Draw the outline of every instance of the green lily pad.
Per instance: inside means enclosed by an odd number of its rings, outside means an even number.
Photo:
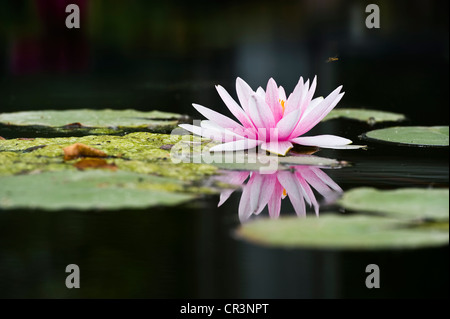
[[[120,134],[138,131],[146,131],[162,133],[167,133],[176,127],[185,118],[182,115],[157,111],[143,112],[129,109],[125,110],[116,110],[106,109],[102,110],[82,109],[64,110],[59,111],[53,110],[31,111],[8,113],[0,113],[0,130],[12,132],[16,131],[24,133],[28,132],[32,132],[34,136],[39,133],[68,135],[75,134],[81,135],[102,134]]]
[[[289,248],[339,249],[360,250],[417,248],[431,246],[445,245],[449,243],[448,223],[444,230],[440,228],[424,227],[420,225],[402,223],[388,218],[369,216],[341,216],[322,213],[321,217],[303,219],[295,217],[284,217],[277,220],[267,219],[261,219],[241,225],[236,232],[239,237],[257,244]]]
[[[347,165],[348,163],[339,161],[335,159],[325,158],[312,155],[290,156],[271,156],[263,154],[251,153],[242,151],[232,152],[216,153],[207,151],[208,146],[204,146],[206,151],[197,153],[188,153],[184,154],[178,153],[174,153],[177,158],[181,161],[186,162],[201,163],[213,165],[221,169],[230,170],[244,170],[249,171],[264,170],[268,171],[273,170],[287,170],[290,166],[297,165],[312,165],[321,167],[336,168]]]
[[[414,127],[393,127],[370,131],[360,137],[366,140],[378,142],[393,143],[400,145],[423,147],[449,147],[449,126],[436,126],[428,127],[416,126]]]
[[[392,190],[378,190],[374,188],[363,187],[353,189],[344,193],[343,197],[337,202],[344,208],[357,211],[379,213],[383,214],[389,217],[408,219],[428,219],[448,220],[449,216],[449,189],[432,189],[410,188],[404,188]]]
[[[186,181],[198,181],[217,172],[217,167],[211,165],[191,163],[180,163],[172,161],[170,148],[181,140],[182,136],[139,132],[119,136],[107,136],[109,135],[59,138],[38,138],[30,140],[13,139],[0,141],[0,175],[24,174],[48,171],[75,170],[73,164],[76,160],[65,162],[63,158],[63,148],[75,143],[82,143],[105,152],[109,157],[107,162],[116,164],[120,170],[171,177]]]
[[[334,109],[321,121],[325,121],[338,118],[343,118],[355,120],[363,122],[367,122],[368,124],[373,125],[380,122],[396,122],[403,121],[407,118],[402,114],[376,110],[364,109],[339,108],[341,109]]]
[[[80,210],[95,209],[114,210],[124,208],[140,209],[160,205],[176,205],[193,199],[196,195],[164,191],[162,190],[179,182],[172,179],[120,171],[115,172],[96,170],[92,171],[76,171],[50,172],[33,175],[5,176],[0,177],[0,209],[17,209],[21,208],[30,209],[55,210],[69,209]]]

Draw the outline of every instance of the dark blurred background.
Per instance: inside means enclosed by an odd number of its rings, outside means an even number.
[[[10,0],[0,2],[0,112],[42,109],[105,108],[173,111],[200,117],[191,106],[192,101],[227,113],[213,85],[222,84],[235,98],[234,81],[239,75],[255,89],[273,77],[290,92],[300,77],[318,76],[317,94],[325,95],[341,84],[347,93],[337,107],[364,107],[403,113],[416,125],[448,125],[449,105],[449,63],[448,0],[410,0],[359,1],[355,0],[257,1],[228,1],[226,5],[209,2],[175,1],[158,3],[146,0]],[[448,247],[408,251],[336,252],[272,249],[233,240],[232,232],[238,224],[237,209],[240,196],[236,194],[218,210],[216,197],[192,202],[183,207],[100,213],[13,211],[0,213],[0,297],[130,297],[221,298],[376,297],[448,297]],[[361,165],[328,174],[345,189],[365,184],[379,187],[439,185],[448,184],[447,159],[427,149],[401,151],[374,148],[368,152],[335,156]],[[366,290],[364,268],[371,262],[383,268],[382,290]],[[66,264],[77,263],[82,270],[82,289],[69,290],[64,286]],[[67,29],[65,8],[70,2],[79,5],[81,12],[81,29]],[[365,8],[371,2],[380,6],[380,29],[367,29]],[[342,135],[335,129],[340,125],[358,133],[342,134],[353,139],[362,132],[354,122],[344,121],[321,133]],[[337,61],[326,63],[330,57],[337,57]]]
[[[0,112],[40,109],[97,108],[133,108],[143,110],[157,109],[196,115],[190,103],[195,102],[221,111],[225,109],[214,88],[214,84],[221,84],[235,97],[234,81],[237,76],[242,77],[255,89],[260,85],[264,87],[271,76],[289,91],[293,89],[300,75],[311,78],[316,74],[319,80],[317,94],[324,95],[342,83],[346,94],[339,106],[372,108],[404,113],[417,125],[448,124],[448,61],[449,55],[448,0],[411,0],[381,1],[337,0],[276,2],[272,1],[229,1],[225,4],[184,1],[158,2],[139,0],[122,1],[102,0],[12,0],[0,2],[0,76]],[[81,29],[67,29],[65,6],[71,3],[79,5],[81,13]],[[380,7],[380,29],[368,29],[365,25],[367,14],[364,9],[372,2]],[[326,63],[328,57],[338,57],[337,61]]]

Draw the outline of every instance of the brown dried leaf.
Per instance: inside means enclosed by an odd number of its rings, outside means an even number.
[[[105,169],[109,169],[115,171],[119,168],[113,163],[109,165],[105,159],[97,158],[84,158],[86,159],[82,159],[74,164],[73,164],[77,169],[82,170],[89,168],[99,169],[97,168]]]
[[[6,140],[4,137],[0,136],[0,140]]]
[[[74,159],[80,157],[107,157],[106,153],[100,150],[91,147],[81,143],[76,143],[74,144],[64,148],[64,159],[65,161]]]

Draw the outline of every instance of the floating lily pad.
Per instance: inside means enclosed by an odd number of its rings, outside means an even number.
[[[325,121],[338,118],[343,118],[365,122],[371,125],[381,122],[396,122],[403,121],[407,118],[402,114],[375,110],[363,109],[339,108],[341,109],[334,109],[321,121]]]
[[[156,111],[144,112],[129,109],[125,110],[116,110],[106,109],[102,110],[80,109],[74,110],[63,110],[59,111],[51,110],[18,112],[12,113],[0,113],[0,131],[32,132],[34,136],[38,133],[70,135],[71,134],[85,135],[96,134],[120,134],[138,131],[146,131],[163,133],[167,133],[174,129],[185,118],[179,114]]]
[[[172,135],[138,132],[128,134],[124,136],[92,136],[61,138],[38,138],[29,140],[13,139],[0,141],[0,175],[8,175],[33,173],[50,171],[73,170],[77,169],[72,165],[78,160],[64,161],[64,148],[75,143],[81,143],[106,153],[107,164],[114,165],[120,170],[171,177],[185,181],[200,181],[213,174],[217,171],[217,167],[210,165],[190,163],[180,163],[172,161],[170,150],[165,150],[162,146],[176,144],[183,137],[176,135]]]
[[[393,127],[370,131],[362,135],[361,137],[366,140],[378,142],[392,143],[400,145],[423,147],[449,147],[449,126],[436,126],[428,127],[416,126],[414,127]]]
[[[335,159],[325,158],[312,155],[290,156],[271,156],[264,154],[259,154],[255,152],[244,152],[244,151],[217,153],[207,151],[207,147],[205,147],[206,151],[199,153],[190,153],[174,152],[172,155],[177,158],[181,162],[188,162],[210,164],[222,169],[231,170],[249,170],[247,171],[263,170],[267,171],[289,169],[290,166],[297,165],[312,165],[322,167],[335,168],[347,165],[348,163],[339,161]]]
[[[391,249],[414,248],[449,244],[448,222],[444,228],[440,227],[433,228],[426,225],[406,224],[388,218],[369,216],[343,216],[323,214],[318,218],[309,218],[303,219],[295,217],[284,217],[277,220],[265,219],[258,220],[241,225],[236,234],[242,238],[258,244],[281,247],[292,248],[339,249],[361,250],[378,249]]]
[[[193,199],[196,195],[173,192],[173,185],[180,184],[176,180],[154,176],[119,171],[115,172],[94,170],[96,171],[78,171],[50,172],[33,175],[5,176],[0,177],[0,209],[19,209],[17,208],[52,210],[72,209],[77,210],[97,209],[114,210],[124,208],[133,208],[137,209],[161,205],[176,205]],[[167,188],[172,191],[162,191]]]
[[[339,204],[344,208],[357,211],[379,213],[390,217],[410,219],[423,219],[427,218],[434,219],[448,220],[449,216],[449,189],[434,189],[406,188],[391,190],[378,190],[374,188],[363,187],[353,189],[344,193],[343,197],[339,200]]]

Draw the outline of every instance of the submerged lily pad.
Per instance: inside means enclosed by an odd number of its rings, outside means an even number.
[[[0,130],[25,132],[42,133],[50,133],[67,135],[72,134],[84,135],[93,134],[119,134],[127,132],[144,131],[167,133],[176,127],[185,118],[179,114],[156,111],[144,112],[129,109],[125,110],[116,110],[106,109],[102,110],[82,109],[73,110],[63,110],[59,111],[53,110],[31,111],[8,113],[0,113]]]
[[[341,109],[334,109],[321,121],[325,121],[338,118],[343,118],[366,122],[371,125],[381,122],[396,122],[403,121],[407,118],[402,114],[375,110],[363,109],[339,108]]]
[[[410,219],[423,219],[427,218],[432,219],[448,220],[449,216],[449,189],[434,189],[406,188],[391,190],[378,190],[374,188],[364,187],[353,189],[344,193],[343,197],[339,200],[339,204],[344,208],[357,211],[380,213],[390,217]]]
[[[419,225],[402,223],[388,218],[369,216],[343,216],[323,214],[318,218],[310,218],[302,219],[295,217],[285,217],[277,220],[267,219],[258,220],[241,225],[236,234],[242,238],[258,244],[281,247],[292,248],[339,249],[361,250],[376,249],[391,249],[414,248],[449,244],[448,224],[444,229],[425,227]]]
[[[370,131],[362,135],[361,137],[366,140],[378,142],[394,143],[400,145],[423,147],[449,147],[449,126],[433,126],[431,127],[415,126],[413,127],[393,127]]]
[[[51,210],[72,209],[76,210],[101,209],[114,210],[124,208],[131,208],[140,209],[153,206],[164,205],[172,206],[196,198],[193,194],[180,193],[174,192],[173,185],[180,185],[178,181],[171,179],[154,176],[119,171],[115,172],[97,171],[78,171],[50,172],[33,175],[5,176],[0,177],[0,209],[17,209],[21,208]],[[163,190],[169,188],[171,192]]]

